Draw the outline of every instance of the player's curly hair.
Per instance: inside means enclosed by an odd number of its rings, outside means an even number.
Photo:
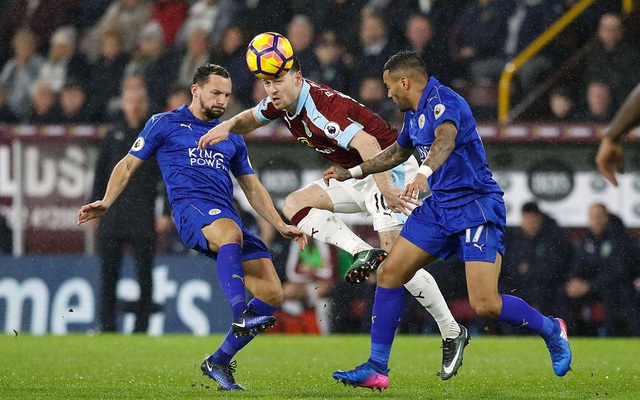
[[[383,70],[389,70],[390,73],[400,70],[413,70],[425,76],[428,76],[427,68],[425,63],[415,51],[400,51],[392,56],[384,65]]]
[[[202,86],[207,83],[209,75],[217,75],[229,79],[230,75],[228,71],[223,67],[217,64],[207,63],[197,68],[194,74],[193,84],[197,84],[197,85]]]

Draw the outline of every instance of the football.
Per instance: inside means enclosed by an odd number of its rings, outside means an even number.
[[[246,54],[246,60],[248,68],[257,78],[264,79],[272,79],[282,76],[287,73],[293,63],[293,50],[291,45],[287,38],[277,33],[271,32],[266,32],[255,36],[248,46]]]

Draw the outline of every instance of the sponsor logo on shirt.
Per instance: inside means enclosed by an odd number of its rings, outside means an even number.
[[[209,210],[208,214],[211,216],[213,216],[219,214],[220,214],[221,210],[219,209],[214,208],[214,209]]]
[[[188,154],[190,162],[190,165],[205,166],[221,169],[226,171],[227,169],[225,162],[224,154],[205,149],[203,150],[198,150],[196,147],[188,149]]]

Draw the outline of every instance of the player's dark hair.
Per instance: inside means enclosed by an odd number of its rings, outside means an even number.
[[[536,202],[526,202],[522,207],[520,212],[525,213],[542,214]]]
[[[296,57],[293,58],[293,63],[289,71],[291,71],[294,73],[301,71],[301,65],[300,60]]]
[[[230,75],[228,71],[223,67],[219,65],[215,64],[207,63],[197,68],[194,74],[193,84],[198,84],[196,85],[203,86],[207,82],[210,75],[217,75],[229,79]]]
[[[383,70],[389,70],[390,73],[400,70],[413,70],[427,77],[428,75],[426,64],[415,51],[400,51],[392,56],[384,65]]]

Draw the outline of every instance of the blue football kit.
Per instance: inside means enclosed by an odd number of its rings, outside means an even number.
[[[449,88],[441,84],[432,76],[423,92],[417,110],[410,110],[405,113],[404,125],[397,141],[401,147],[417,149],[421,164],[427,157],[434,141],[436,128],[446,121],[454,124],[458,130],[454,149],[448,159],[427,180],[432,193],[414,210],[401,231],[402,236],[430,254],[440,258],[456,255],[463,261],[494,261],[498,252],[504,253],[503,239],[506,222],[506,213],[502,191],[493,178],[487,164],[485,152],[469,105],[462,97]]]
[[[146,160],[155,154],[165,183],[173,211],[175,223],[182,240],[191,248],[215,258],[216,254],[210,251],[201,229],[220,218],[231,218],[243,231],[242,261],[259,258],[270,258],[270,254],[266,245],[243,226],[240,218],[233,205],[233,184],[230,173],[237,177],[255,173],[250,164],[245,143],[240,135],[230,134],[228,140],[198,151],[198,142],[201,136],[220,123],[217,119],[212,123],[196,118],[185,105],[174,110],[154,115],[149,119],[131,149],[129,153],[138,158]]]

